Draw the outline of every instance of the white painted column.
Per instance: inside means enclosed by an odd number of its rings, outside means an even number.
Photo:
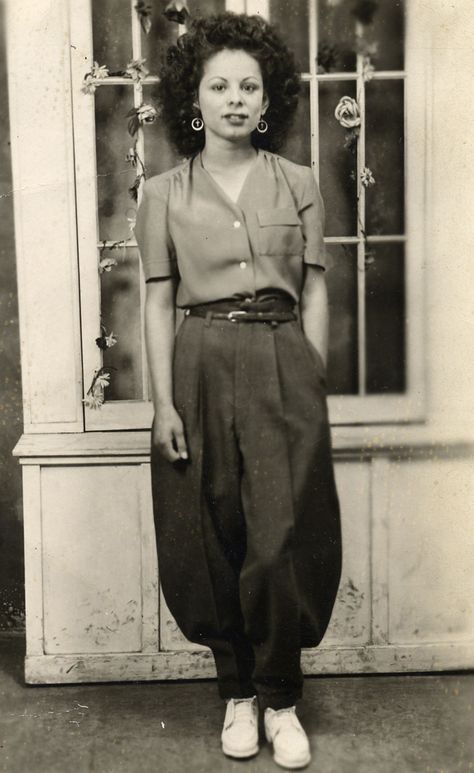
[[[68,5],[58,0],[38,0],[25,3],[6,3],[10,110],[15,220],[25,432],[57,432],[80,431],[83,427],[81,361],[78,291],[72,121],[71,112]]]

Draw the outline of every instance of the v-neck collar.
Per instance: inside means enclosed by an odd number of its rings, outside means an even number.
[[[199,166],[205,176],[211,183],[219,194],[223,198],[234,208],[241,210],[242,208],[240,203],[243,195],[248,185],[248,183],[260,161],[261,151],[257,148],[257,154],[245,177],[237,198],[235,201],[231,198],[213,176],[205,167],[202,160],[201,151],[198,156]]]

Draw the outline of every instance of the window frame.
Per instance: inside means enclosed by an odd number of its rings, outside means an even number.
[[[403,393],[379,394],[364,394],[365,370],[365,339],[363,334],[365,318],[365,245],[362,236],[365,213],[365,189],[361,184],[357,237],[325,237],[326,244],[357,244],[358,345],[359,395],[328,395],[329,416],[332,425],[357,425],[419,423],[426,419],[424,346],[424,294],[423,273],[426,239],[423,226],[427,201],[426,170],[430,148],[428,114],[430,100],[428,55],[420,45],[415,10],[408,6],[405,13],[405,69],[401,71],[375,71],[374,79],[403,79],[405,84],[405,235],[368,237],[368,244],[401,241],[405,243],[405,316],[406,388]],[[98,211],[94,96],[82,94],[83,77],[93,64],[91,0],[76,0],[70,6],[72,97],[75,155],[78,249],[79,262],[84,393],[88,388],[95,370],[101,366],[101,352],[94,341],[100,333],[101,288],[98,267]],[[318,128],[318,81],[355,81],[362,120],[357,155],[357,170],[365,166],[365,140],[364,135],[365,85],[362,75],[362,57],[357,55],[357,72],[318,74],[317,69],[317,0],[308,0],[310,70],[302,74],[302,80],[310,85],[311,163],[317,178],[319,145]],[[99,411],[84,407],[85,430],[149,429],[154,408],[149,400],[144,338],[144,305],[141,301],[141,336],[144,396],[142,400],[106,400]],[[226,7],[237,12],[265,11],[267,0],[227,0]],[[132,40],[132,58],[141,56],[141,37],[139,21],[134,10],[135,0],[131,0]],[[121,78],[109,77],[101,88],[124,83],[133,90],[135,108],[141,103],[142,86]],[[140,296],[142,300],[146,289],[140,260]],[[139,129],[137,149],[143,159],[143,134]],[[156,76],[148,76],[145,85],[157,82]],[[125,246],[136,247],[135,240],[128,240]]]

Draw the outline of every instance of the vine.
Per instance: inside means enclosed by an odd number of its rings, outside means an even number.
[[[379,7],[379,0],[349,0],[349,10],[363,28],[356,36],[356,53],[362,58],[362,81],[367,82],[373,78],[375,71],[371,58],[377,55],[378,45],[376,41],[367,40],[367,29],[373,22],[375,14]],[[358,142],[360,138],[361,116],[358,101],[348,96],[343,96],[336,107],[334,114],[336,119],[342,127],[346,129],[344,145],[352,154],[356,154]],[[369,167],[365,166],[360,172],[357,184],[357,203],[359,203],[361,194],[361,186],[368,188],[375,185],[376,181],[372,171]],[[369,247],[367,234],[361,220],[358,206],[358,222],[364,245],[365,266],[373,263],[375,258],[373,251]],[[328,5],[335,6],[340,4],[341,0],[328,0]],[[350,176],[352,180],[356,180],[355,172],[351,172]],[[331,59],[327,61],[331,64],[334,57],[334,52]],[[324,65],[324,60],[320,65]]]

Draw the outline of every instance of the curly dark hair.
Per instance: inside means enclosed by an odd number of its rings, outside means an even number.
[[[264,116],[270,128],[264,135],[254,131],[251,138],[254,146],[274,151],[281,148],[292,122],[296,110],[300,88],[300,79],[294,57],[273,27],[259,17],[227,12],[222,14],[193,19],[187,32],[178,39],[177,44],[169,48],[159,74],[158,97],[162,117],[169,139],[180,155],[190,157],[202,150],[205,141],[204,132],[195,132],[191,126],[191,119],[196,116],[195,101],[205,62],[215,54],[225,49],[246,51],[258,61],[261,69],[264,88],[269,99],[269,106]]]

